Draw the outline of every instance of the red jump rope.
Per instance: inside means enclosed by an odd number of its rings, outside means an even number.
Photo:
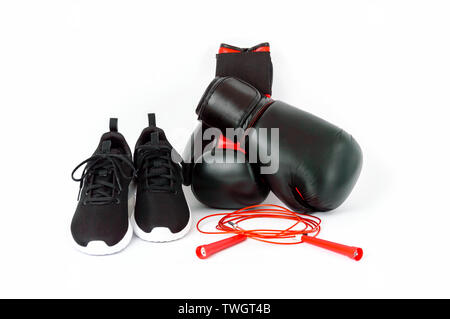
[[[268,243],[287,245],[306,243],[326,249],[346,256],[358,261],[363,257],[363,251],[361,248],[344,245],[316,238],[320,231],[320,227],[321,219],[314,216],[297,213],[281,206],[273,205],[255,205],[240,209],[230,213],[225,213],[213,214],[206,216],[199,220],[196,227],[199,232],[206,234],[238,234],[236,235],[210,244],[198,246],[195,252],[199,258],[204,259],[222,250],[244,241],[249,238]],[[258,218],[268,218],[292,220],[293,224],[287,228],[283,229],[259,229],[247,230],[238,225],[247,220]],[[199,226],[206,219],[217,216],[223,216],[219,221],[216,227],[217,231],[203,231]]]

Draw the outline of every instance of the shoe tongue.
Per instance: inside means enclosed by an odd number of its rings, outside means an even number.
[[[100,150],[102,154],[110,153],[111,151],[111,140],[104,140],[101,144]]]
[[[158,145],[160,141],[159,132],[157,131],[153,131],[155,132],[151,132],[150,136],[150,140],[149,143],[153,145]]]
[[[181,163],[182,161],[182,156],[177,153],[175,149],[173,149],[171,145],[166,139],[164,133],[160,130],[156,128],[152,128],[149,135],[149,139],[147,136],[147,142],[143,143],[146,145],[165,145],[170,147],[171,151],[171,156],[172,160],[176,163]]]
[[[152,145],[156,146],[165,144],[163,140],[160,139],[160,132],[156,130],[155,131],[151,131],[148,141],[144,144],[148,145]],[[155,167],[160,167],[160,164],[163,162],[159,159],[155,159],[154,158],[153,163]],[[163,171],[160,173],[166,173],[168,169],[162,168]]]
[[[105,140],[101,142],[100,149],[100,153],[105,154],[122,154],[122,152],[117,148],[112,148],[112,144],[111,140]]]
[[[170,169],[164,165],[168,162],[165,158],[154,157],[149,160],[151,160],[151,167],[149,167],[149,172],[152,176],[150,177],[151,183],[157,187],[165,187],[170,185],[170,181],[166,178],[158,175],[170,175]],[[154,146],[170,145],[165,139],[164,134],[161,130],[155,127],[151,127],[147,132],[146,141],[143,145]],[[167,151],[163,151],[156,147],[154,152],[162,155]]]

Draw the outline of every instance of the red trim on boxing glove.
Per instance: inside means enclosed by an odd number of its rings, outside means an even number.
[[[225,47],[222,47],[222,45],[219,49],[219,54],[228,53],[240,53],[241,51]]]
[[[231,149],[242,152],[244,154],[246,154],[245,150],[241,148],[241,147],[239,142],[235,143],[229,139],[222,135],[221,135],[218,142],[217,147],[217,148],[222,149]]]
[[[270,47],[268,46],[264,46],[257,48],[251,51],[254,52],[270,52]]]
[[[295,189],[302,199],[303,200],[305,200],[303,196],[299,190],[298,187],[295,187]]]
[[[270,45],[267,43],[262,43],[250,48],[241,48],[222,43],[220,47],[218,52],[219,54],[228,53],[234,53],[253,52],[270,52]]]

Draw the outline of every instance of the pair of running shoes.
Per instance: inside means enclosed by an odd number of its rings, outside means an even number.
[[[77,207],[71,223],[71,233],[76,248],[82,252],[93,255],[105,255],[119,252],[129,244],[134,233],[142,239],[153,242],[164,242],[179,239],[189,231],[191,224],[191,213],[183,192],[181,166],[177,160],[180,158],[167,139],[163,130],[156,126],[155,113],[148,114],[149,126],[143,130],[136,144],[133,156],[124,136],[118,132],[117,118],[110,118],[110,131],[103,134],[99,144],[93,155],[79,164],[72,173],[72,179],[80,183]],[[84,165],[83,171],[80,177],[73,176]]]

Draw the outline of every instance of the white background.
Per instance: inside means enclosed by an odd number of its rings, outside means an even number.
[[[449,201],[450,7],[448,1],[221,1],[2,1],[0,5],[0,118],[1,141],[0,297],[144,297],[148,298],[243,297],[303,298],[320,297],[450,297],[448,225],[450,221]],[[119,117],[119,128],[132,147],[146,123],[146,112],[157,112],[157,121],[180,152],[196,124],[195,106],[214,74],[216,52],[221,42],[248,47],[264,41],[270,41],[274,68],[273,97],[307,110],[345,129],[357,139],[365,153],[361,177],[349,199],[334,212],[318,214],[323,220],[322,238],[364,247],[365,256],[359,263],[308,245],[283,247],[248,241],[203,261],[194,255],[195,246],[220,239],[193,230],[182,240],[165,244],[152,244],[134,238],[127,249],[113,256],[93,257],[81,254],[72,248],[68,239],[69,226],[76,204],[78,184],[70,180],[71,169],[92,153],[111,116]],[[184,188],[195,219],[216,211],[204,207]],[[280,203],[271,194],[266,203]]]

